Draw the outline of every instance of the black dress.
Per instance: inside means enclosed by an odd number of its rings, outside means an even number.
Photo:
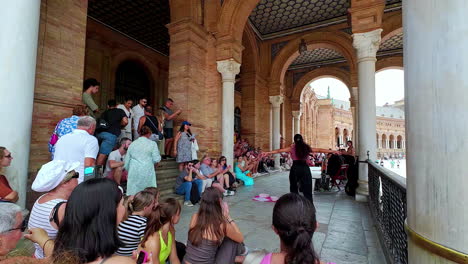
[[[312,175],[309,167],[306,160],[293,160],[293,164],[290,170],[289,178],[290,184],[290,192],[299,194],[299,191],[303,193],[303,195],[313,203],[312,188]],[[294,147],[291,151],[295,151]],[[294,156],[296,155],[291,155]]]

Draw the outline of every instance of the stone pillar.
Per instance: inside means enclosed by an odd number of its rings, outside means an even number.
[[[386,139],[385,146],[386,149],[390,149],[390,140],[388,139]]]
[[[379,150],[381,147],[381,139],[380,135],[377,134],[377,140],[376,138],[377,141],[377,145]]]
[[[468,200],[466,166],[466,150],[468,146],[466,135],[468,128],[468,63],[467,59],[468,34],[468,23],[466,23],[467,0],[438,1],[434,0],[412,0],[403,2],[403,14],[405,46],[404,52],[405,82],[405,115],[407,148],[407,175],[411,175],[407,180],[407,222],[410,229],[408,263],[420,264],[465,263],[468,252],[468,212],[464,201]],[[419,234],[435,244],[441,245],[452,250],[450,256],[454,258],[457,252],[466,256],[459,259],[448,260],[448,256],[442,257],[422,246],[412,239],[412,235]]]
[[[227,164],[233,164],[234,138],[234,94],[235,76],[239,73],[240,69],[240,64],[232,59],[228,60],[218,61],[217,66],[218,71],[222,74],[223,91],[222,98],[222,154],[227,158]]]
[[[2,103],[3,113],[0,117],[0,123],[3,124],[0,130],[0,137],[4,142],[0,144],[12,152],[13,159],[11,165],[5,172],[13,188],[20,194],[18,204],[25,207],[31,134],[34,92],[39,25],[40,7],[41,1],[17,0],[3,2],[0,11],[0,62],[0,96]],[[8,111],[12,109],[18,109],[15,111]]]
[[[359,136],[358,138],[359,132],[359,115],[358,117],[359,109],[359,92],[358,87],[352,87],[351,90],[351,99],[352,97],[351,105],[351,109],[353,121],[353,133],[352,137],[353,141],[353,145],[355,149],[355,153],[358,154],[359,152]]]
[[[376,160],[376,143],[375,139],[376,129],[376,113],[375,90],[375,72],[376,54],[380,44],[382,28],[363,33],[357,33],[353,34],[353,45],[357,51],[358,65],[359,100],[359,160],[364,162],[367,158],[368,151],[371,160]],[[359,165],[359,186],[357,190],[356,197],[356,201],[367,201],[368,193],[368,164],[360,162]]]
[[[272,148],[275,150],[280,148],[280,107],[284,100],[283,96],[279,95],[277,96],[270,96],[270,101],[272,108],[272,128],[271,132],[272,136]],[[275,168],[279,169],[280,167],[280,154],[276,154],[275,157]]]
[[[293,119],[293,138],[295,134],[299,134],[301,133],[300,128],[300,118],[302,114],[301,111],[292,111]]]

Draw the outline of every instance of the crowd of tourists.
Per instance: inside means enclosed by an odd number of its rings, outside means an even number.
[[[50,137],[49,144],[52,160],[41,167],[32,183],[31,190],[43,194],[35,201],[30,214],[13,203],[19,200],[18,193],[11,188],[5,176],[0,175],[0,258],[4,258],[15,247],[23,232],[27,231],[24,237],[34,242],[35,251],[32,257],[22,257],[6,259],[10,263],[135,263],[135,261],[157,263],[319,263],[311,240],[317,225],[311,190],[310,164],[321,159],[323,153],[336,154],[336,151],[313,148],[316,154],[312,154],[312,148],[304,142],[301,135],[295,135],[293,145],[269,152],[251,147],[246,139],[237,139],[234,151],[235,159],[234,164],[227,164],[227,157],[212,158],[206,155],[198,161],[197,152],[198,148],[195,136],[191,131],[191,122],[184,121],[175,135],[173,121],[182,110],[172,111],[174,103],[170,98],[155,114],[146,98],[141,98],[132,108],[133,100],[127,99],[118,106],[115,100],[109,100],[107,109],[96,118],[100,112],[91,95],[99,91],[99,83],[94,78],[84,81],[83,105],[77,105],[73,110],[72,116],[61,120]],[[273,228],[281,242],[281,253],[250,252],[244,244],[244,238],[236,222],[230,215],[228,206],[222,197],[234,195],[239,183],[253,185],[255,176],[275,166],[273,154],[283,153],[281,164],[290,163],[290,193],[283,196],[276,202],[273,212]],[[184,197],[184,205],[189,207],[199,202],[199,210],[191,217],[187,243],[176,242],[176,226],[179,220],[182,208],[177,200],[169,197],[160,202],[156,179],[157,162],[169,157],[175,157],[180,172],[175,183],[175,192]],[[0,169],[10,166],[13,156],[8,149],[0,146]],[[103,167],[103,178],[98,172]],[[305,196],[298,195],[300,190]]]

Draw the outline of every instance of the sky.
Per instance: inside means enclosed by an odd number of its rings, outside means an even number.
[[[388,69],[376,73],[375,80],[376,78],[376,105],[381,106],[387,103],[391,104],[404,98],[404,75],[403,70],[397,69]],[[345,84],[338,79],[326,77],[326,78],[317,79],[310,84],[318,95],[326,96],[328,87],[330,87],[330,93],[332,98],[348,101],[350,96],[349,91]]]

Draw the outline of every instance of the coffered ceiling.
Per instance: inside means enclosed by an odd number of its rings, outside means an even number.
[[[392,37],[381,43],[380,47],[379,48],[379,52],[396,50],[400,50],[403,49],[403,33],[398,33],[400,34],[395,35]]]
[[[169,0],[93,0],[89,0],[88,7],[88,16],[124,34],[165,55],[169,55],[169,35],[166,26],[170,21]]]
[[[341,61],[345,59],[340,53],[334,50],[325,48],[319,48],[312,50],[308,50],[301,54],[292,62],[290,67],[299,67],[302,65],[313,63],[318,63],[337,60]]]

